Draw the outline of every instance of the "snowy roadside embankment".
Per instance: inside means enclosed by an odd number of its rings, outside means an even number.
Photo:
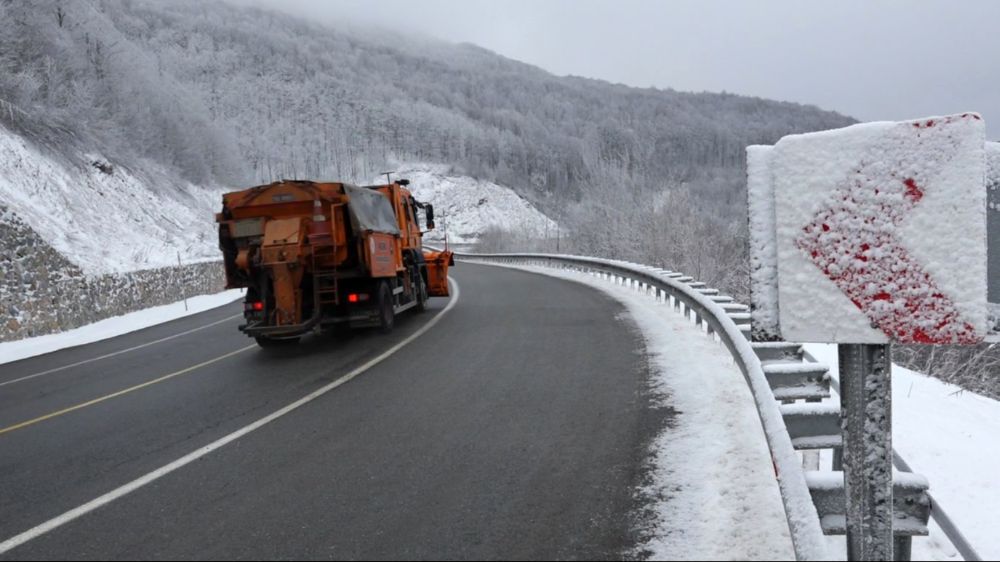
[[[893,393],[893,446],[915,472],[927,477],[931,486],[930,491],[985,561],[1000,558],[1000,535],[997,530],[995,505],[1000,504],[1000,449],[996,446],[1000,435],[1000,402],[964,390],[931,377],[894,365],[892,375]],[[806,349],[819,361],[831,367],[832,372],[837,372],[838,358],[836,345],[806,344]],[[914,559],[920,559],[917,549],[921,539],[915,539]],[[941,531],[932,526],[931,541]]]
[[[131,171],[94,155],[64,158],[46,152],[0,126],[0,342],[63,331],[122,314],[222,290],[224,282],[217,249],[213,212],[221,193],[162,178],[157,189]]]
[[[543,239],[548,234],[554,238],[557,228],[556,222],[547,217],[528,201],[509,188],[495,183],[450,173],[450,166],[429,164],[402,164],[396,170],[394,179],[410,179],[409,187],[418,201],[433,204],[437,215],[437,229],[429,233],[424,239],[429,242],[443,242],[446,231],[450,243],[461,244],[475,244],[484,232],[491,228],[498,228],[519,233],[526,239]],[[373,179],[377,183],[385,183],[385,176]]]
[[[652,390],[660,395],[663,402],[677,412],[674,422],[657,437],[651,451],[652,484],[639,492],[653,500],[654,528],[644,530],[650,538],[641,547],[653,559],[713,560],[718,559],[762,560],[795,559],[786,519],[768,448],[750,390],[728,351],[666,305],[659,304],[651,297],[580,273],[536,267],[518,268],[591,285],[623,303],[643,334],[654,378]]]
[[[64,349],[88,344],[116,337],[199,313],[228,304],[243,297],[243,291],[237,289],[209,295],[196,296],[186,300],[141,310],[110,318],[63,332],[7,342],[0,342],[0,364],[12,362]]]
[[[0,127],[0,204],[16,215],[59,253],[90,276],[178,265],[178,256],[184,264],[218,259],[214,214],[220,203],[222,190],[204,188],[173,180],[163,173],[158,186],[150,186],[150,178],[143,178],[124,167],[111,164],[99,155],[80,155],[77,164],[47,154],[20,136]]]
[[[219,293],[225,285],[222,264],[211,262],[174,267],[92,276],[70,277],[34,283],[34,288],[23,286],[14,292],[3,286],[0,296],[3,313],[0,317],[0,342],[16,340],[65,331],[112,317],[201,295]]]
[[[200,263],[130,272],[88,275],[56,251],[20,218],[0,205],[0,341],[16,340],[63,331],[111,317],[204,294],[216,293],[222,290],[224,283],[222,266],[217,262]]]

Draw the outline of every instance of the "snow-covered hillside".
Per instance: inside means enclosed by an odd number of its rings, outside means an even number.
[[[426,236],[427,241],[442,241],[446,233],[450,242],[461,244],[474,244],[484,232],[493,226],[517,232],[525,239],[539,239],[555,236],[557,224],[542,213],[533,205],[509,188],[495,183],[452,173],[450,166],[421,163],[396,166],[394,179],[410,179],[410,187],[418,201],[432,204],[435,208],[437,229]],[[385,183],[385,175],[372,179],[373,183]]]
[[[0,202],[19,217],[57,251],[88,274],[131,271],[178,264],[178,255],[184,264],[219,258],[213,214],[221,201],[222,189],[198,187],[163,175],[144,178],[122,166],[110,165],[103,156],[94,154],[80,155],[79,164],[46,154],[19,136],[0,126]]]
[[[67,259],[88,274],[120,272],[176,265],[179,257],[184,264],[219,259],[214,218],[224,188],[195,186],[167,175],[139,174],[123,166],[110,164],[101,154],[80,155],[77,162],[47,154],[21,137],[0,126],[0,202]],[[398,166],[396,178],[409,178],[417,199],[435,205],[438,229],[427,236],[429,241],[442,241],[446,233],[451,243],[474,244],[485,230],[495,226],[520,233],[526,240],[555,234],[557,224],[508,187],[451,173],[448,165],[418,164]],[[384,177],[377,177],[374,182],[385,182]]]

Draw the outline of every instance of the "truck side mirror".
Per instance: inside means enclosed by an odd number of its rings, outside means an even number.
[[[426,222],[427,226],[427,230],[435,230],[434,214],[434,210],[433,206],[429,204],[425,204]]]

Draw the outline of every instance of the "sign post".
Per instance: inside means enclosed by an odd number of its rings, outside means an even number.
[[[985,142],[985,125],[978,114],[966,113],[904,122],[867,123],[833,131],[786,136],[773,146],[747,148],[747,188],[749,204],[752,333],[754,340],[831,343],[839,345],[846,529],[849,561],[909,559],[908,537],[903,533],[894,554],[891,407],[891,344],[974,345],[987,336],[987,161],[1000,170],[1000,148]],[[1000,239],[1000,183],[992,183],[991,234]],[[1000,296],[1000,249],[989,262],[997,277],[991,291]]]
[[[894,560],[892,462],[891,413],[890,344],[840,344],[839,349],[843,435],[843,457],[846,499],[846,523],[848,560]]]

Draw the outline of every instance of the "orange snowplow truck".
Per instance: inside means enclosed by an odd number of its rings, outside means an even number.
[[[417,202],[407,188],[408,180],[399,180],[391,184],[362,187],[341,183],[319,183],[308,181],[283,181],[223,195],[223,210],[218,215],[220,246],[224,257],[227,288],[247,288],[242,331],[255,339],[262,347],[297,341],[302,334],[337,325],[350,327],[373,326],[390,331],[396,315],[410,309],[424,310],[429,296],[449,296],[448,267],[454,264],[451,252],[423,251],[418,211],[425,215],[427,230],[434,229],[433,206]]]

